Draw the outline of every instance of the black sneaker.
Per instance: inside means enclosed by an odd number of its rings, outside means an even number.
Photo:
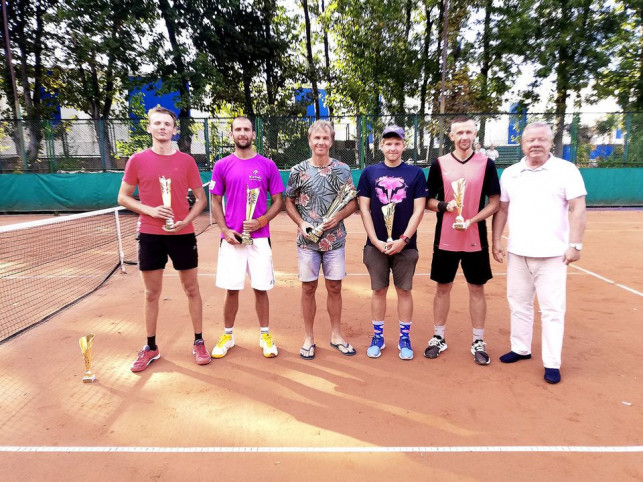
[[[447,349],[448,347],[444,339],[438,335],[434,335],[429,342],[427,347],[424,353],[424,356],[431,359],[437,358],[441,352]]]
[[[474,356],[475,362],[479,365],[487,365],[490,363],[490,359],[489,355],[485,352],[486,344],[483,340],[479,339],[473,342],[471,348],[471,352]]]

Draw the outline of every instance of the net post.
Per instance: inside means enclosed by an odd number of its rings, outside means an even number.
[[[121,272],[126,274],[125,263],[125,258],[122,241],[121,228],[119,214],[120,209],[114,209],[115,222],[116,226],[118,247],[119,255],[120,266]]]

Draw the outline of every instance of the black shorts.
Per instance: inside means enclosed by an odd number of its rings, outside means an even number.
[[[365,245],[363,252],[363,261],[366,266],[370,276],[371,282],[371,289],[376,290],[387,288],[389,284],[390,273],[393,272],[394,285],[399,288],[408,291],[412,290],[412,283],[416,265],[418,260],[418,249],[406,248],[392,256],[384,254],[376,248],[370,245]]]
[[[176,270],[188,270],[198,267],[198,254],[196,238],[194,233],[178,235],[163,235],[140,233],[138,239],[138,251],[139,269],[142,271],[148,271],[164,269],[169,256]]]
[[[434,251],[431,266],[431,279],[442,284],[453,283],[458,267],[461,261],[462,268],[466,281],[471,284],[478,285],[483,285],[492,278],[488,248],[485,248],[480,251],[472,252],[455,252],[442,250],[434,247]]]

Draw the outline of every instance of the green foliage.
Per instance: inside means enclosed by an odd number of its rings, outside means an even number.
[[[138,93],[130,98],[131,111],[133,119],[131,120],[129,128],[129,140],[116,140],[116,149],[119,156],[124,157],[129,157],[135,153],[147,149],[151,144],[151,140],[150,135],[147,131],[148,120],[144,105],[143,97],[142,93]]]

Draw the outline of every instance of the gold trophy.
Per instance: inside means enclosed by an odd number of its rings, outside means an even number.
[[[171,179],[161,176],[159,179],[161,188],[162,200],[165,207],[171,207]],[[162,228],[166,231],[172,230],[174,226],[174,222],[173,219],[166,219],[165,224]]]
[[[353,184],[349,181],[342,186],[328,209],[327,213],[322,217],[322,223],[313,228],[307,228],[306,232],[309,238],[315,243],[319,241],[323,233],[322,225],[338,212],[344,208],[349,202],[357,196],[357,192],[354,188]]]
[[[249,221],[253,219],[253,216],[257,202],[260,188],[251,189],[247,185],[246,212],[246,221]],[[241,237],[241,244],[248,245],[253,245],[253,240],[251,236],[250,237],[250,232],[244,229]]]
[[[454,194],[454,199],[456,203],[456,207],[458,214],[452,226],[453,229],[462,231],[466,229],[465,221],[462,215],[464,195],[465,194],[466,182],[465,178],[461,178],[451,183]]]
[[[388,237],[386,242],[389,243],[393,241],[392,236],[393,223],[395,207],[396,207],[396,203],[390,203],[382,206],[382,211],[387,232]]]
[[[85,373],[82,379],[83,383],[90,383],[95,382],[96,378],[91,369],[92,348],[93,344],[94,334],[89,334],[84,336],[79,339],[79,343],[82,354],[84,359],[85,369]]]

